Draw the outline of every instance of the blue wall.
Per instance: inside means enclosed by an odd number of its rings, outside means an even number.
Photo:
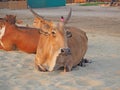
[[[52,7],[65,6],[66,4],[66,0],[27,0],[28,5],[33,8],[41,8],[48,7]]]

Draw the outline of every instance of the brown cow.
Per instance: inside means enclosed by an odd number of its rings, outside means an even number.
[[[66,27],[64,26],[67,22],[69,19],[71,12],[70,12],[68,17],[64,23],[62,23],[62,22],[56,25],[55,25],[53,21],[51,24],[42,24],[42,30],[41,35],[39,39],[39,42],[35,59],[35,67],[37,70],[44,71],[51,71],[61,68],[59,67],[64,67],[64,71],[71,71],[71,69],[75,66],[76,66],[81,62],[84,57],[87,50],[88,44],[88,39],[85,32],[76,28],[72,27]],[[72,33],[72,37],[71,38],[67,38],[71,36],[70,32]],[[46,22],[48,21],[44,20],[42,21]]]
[[[39,37],[40,36],[39,31],[39,29],[32,28],[26,27],[19,27],[16,25],[15,24],[16,20],[16,16],[12,15],[5,15],[7,16],[3,19],[5,20],[4,22],[4,26],[3,24],[1,25],[2,27],[0,30],[0,43],[2,46],[2,48],[0,48],[8,51],[15,50],[19,50],[29,53],[36,53],[37,46]]]

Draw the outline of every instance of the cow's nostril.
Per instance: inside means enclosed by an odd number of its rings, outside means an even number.
[[[66,55],[70,55],[71,53],[71,52],[70,48],[65,48],[61,49],[61,54]]]
[[[69,47],[67,50],[67,54],[70,55],[71,53],[71,51]]]
[[[64,51],[64,49],[61,49],[62,54]]]
[[[70,48],[69,50],[68,48],[68,52],[71,52]]]

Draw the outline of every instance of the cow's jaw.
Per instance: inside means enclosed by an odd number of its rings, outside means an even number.
[[[55,52],[50,63],[48,71],[53,71],[54,68],[56,64],[56,62],[58,55],[62,52],[59,50]]]

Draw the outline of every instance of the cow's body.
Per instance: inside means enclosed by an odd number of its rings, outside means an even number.
[[[18,50],[23,51],[29,53],[36,53],[37,46],[39,37],[40,36],[39,33],[38,29],[25,27],[19,27],[14,24],[15,23],[10,23],[10,21],[7,21],[3,24],[5,25],[1,27],[4,28],[3,33],[3,34],[0,38],[1,49],[3,49],[9,51],[14,50]],[[0,30],[1,32],[2,30],[2,29]]]
[[[72,37],[68,39],[68,46],[71,50],[71,55],[64,56],[60,55],[59,56],[57,59],[58,59],[56,63],[56,65],[54,69],[57,69],[61,67],[65,67],[65,69],[67,72],[68,71],[72,69],[72,67],[76,66],[81,62],[84,57],[88,47],[88,39],[85,32],[79,29],[72,27],[67,27],[68,30],[72,33]],[[66,68],[66,65],[68,67]],[[67,70],[66,69],[67,69],[69,69]]]

